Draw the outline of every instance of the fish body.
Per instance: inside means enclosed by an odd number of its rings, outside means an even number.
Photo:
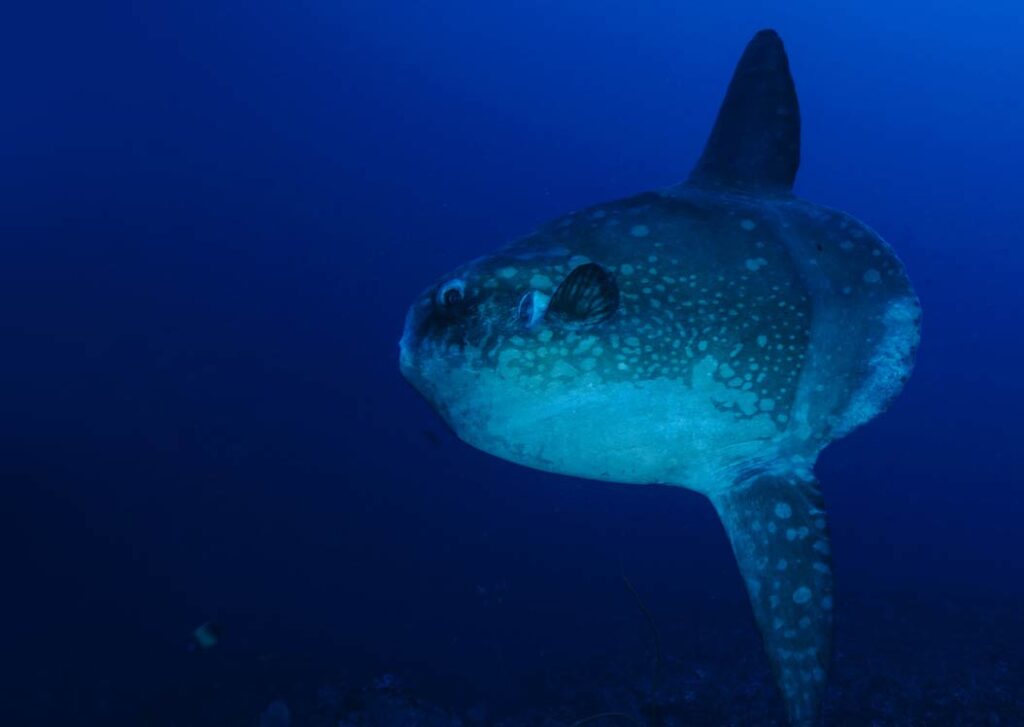
[[[686,183],[571,212],[492,254],[463,265],[428,288],[410,308],[399,352],[402,371],[462,440],[493,455],[536,469],[597,480],[681,486],[709,496],[731,540],[792,724],[811,724],[817,719],[829,661],[833,609],[830,549],[824,505],[812,467],[824,446],[880,413],[903,386],[911,370],[919,338],[920,306],[901,262],[879,235],[851,216],[793,196],[792,185],[799,163],[799,108],[783,45],[774,31],[762,31],[747,45],[704,152]]]

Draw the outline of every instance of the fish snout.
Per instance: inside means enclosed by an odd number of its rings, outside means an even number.
[[[412,381],[417,369],[416,362],[416,351],[419,346],[419,338],[416,332],[420,326],[418,319],[418,306],[413,305],[409,310],[406,316],[403,333],[399,343],[399,364],[401,372],[406,379]]]

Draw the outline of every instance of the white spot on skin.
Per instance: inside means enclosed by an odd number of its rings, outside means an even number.
[[[498,275],[503,278],[509,279],[515,276],[518,270],[514,267],[505,267],[498,270]]]
[[[781,519],[788,519],[792,514],[792,510],[789,504],[782,502],[778,502],[775,507],[775,516]]]
[[[788,561],[785,559],[780,559],[777,563],[777,568],[779,571],[783,571],[787,569],[788,565]]]
[[[539,289],[548,289],[552,287],[552,281],[547,275],[536,274],[531,277],[530,284],[531,287]]]
[[[794,603],[799,604],[803,604],[808,602],[812,596],[810,589],[805,586],[801,586],[795,590],[792,596]]]
[[[756,226],[755,222],[749,219],[741,219],[740,224],[741,228],[746,231],[750,231],[754,230]]]
[[[763,411],[770,411],[774,409],[775,405],[774,399],[766,398],[759,401],[759,408]]]
[[[757,344],[761,347],[765,347],[768,342],[767,336],[763,335],[759,335],[757,338]]]
[[[592,349],[597,342],[597,338],[594,336],[588,336],[580,341],[573,351],[573,355],[581,355]]]
[[[870,284],[878,284],[881,280],[881,275],[878,270],[872,268],[865,271],[863,275],[863,279],[865,283]]]
[[[755,258],[753,259],[748,259],[745,261],[745,265],[748,270],[752,272],[757,272],[759,269],[767,264],[767,261],[763,258]]]
[[[648,236],[650,232],[649,227],[645,225],[635,225],[630,229],[630,233],[632,236],[640,238]]]
[[[628,264],[623,264],[620,268],[620,272],[624,275],[632,275],[634,271],[633,265]]]
[[[505,349],[499,354],[498,361],[498,368],[502,371],[507,371],[512,363],[521,356],[521,352],[515,349]]]
[[[563,360],[558,360],[552,367],[551,375],[555,377],[559,377],[574,378],[578,373],[576,369],[569,363]]]

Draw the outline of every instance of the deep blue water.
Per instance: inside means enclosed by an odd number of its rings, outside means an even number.
[[[759,27],[778,28],[788,49],[803,112],[803,157],[796,192],[853,214],[879,231],[903,258],[925,309],[916,373],[887,413],[825,451],[818,469],[830,510],[837,586],[837,655],[824,715],[831,724],[1024,724],[1024,502],[1021,170],[1024,166],[1024,10],[1015,2],[708,3],[527,2],[345,2],[37,5],[3,13],[0,59],[5,67],[0,125],[0,415],[4,636],[1,723],[5,725],[253,725],[272,700],[286,700],[295,724],[422,724],[564,724],[605,709],[639,715],[649,684],[653,649],[648,623],[622,579],[626,574],[656,622],[665,660],[665,713],[683,724],[769,724],[783,717],[731,552],[709,503],[686,490],[591,483],[527,470],[489,457],[455,440],[397,371],[397,342],[407,304],[436,276],[569,210],[681,181],[697,159],[742,46]],[[188,651],[190,631],[211,618],[224,630],[215,649]]]

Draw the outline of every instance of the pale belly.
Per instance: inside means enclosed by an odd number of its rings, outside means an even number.
[[[778,460],[786,439],[785,414],[753,393],[726,386],[712,376],[719,363],[709,355],[694,365],[692,382],[665,378],[608,382],[595,375],[560,382],[505,378],[494,372],[450,373],[444,388],[449,394],[444,414],[457,434],[466,442],[497,457],[537,469],[579,477],[627,483],[668,483],[710,494],[731,484],[737,471]]]

